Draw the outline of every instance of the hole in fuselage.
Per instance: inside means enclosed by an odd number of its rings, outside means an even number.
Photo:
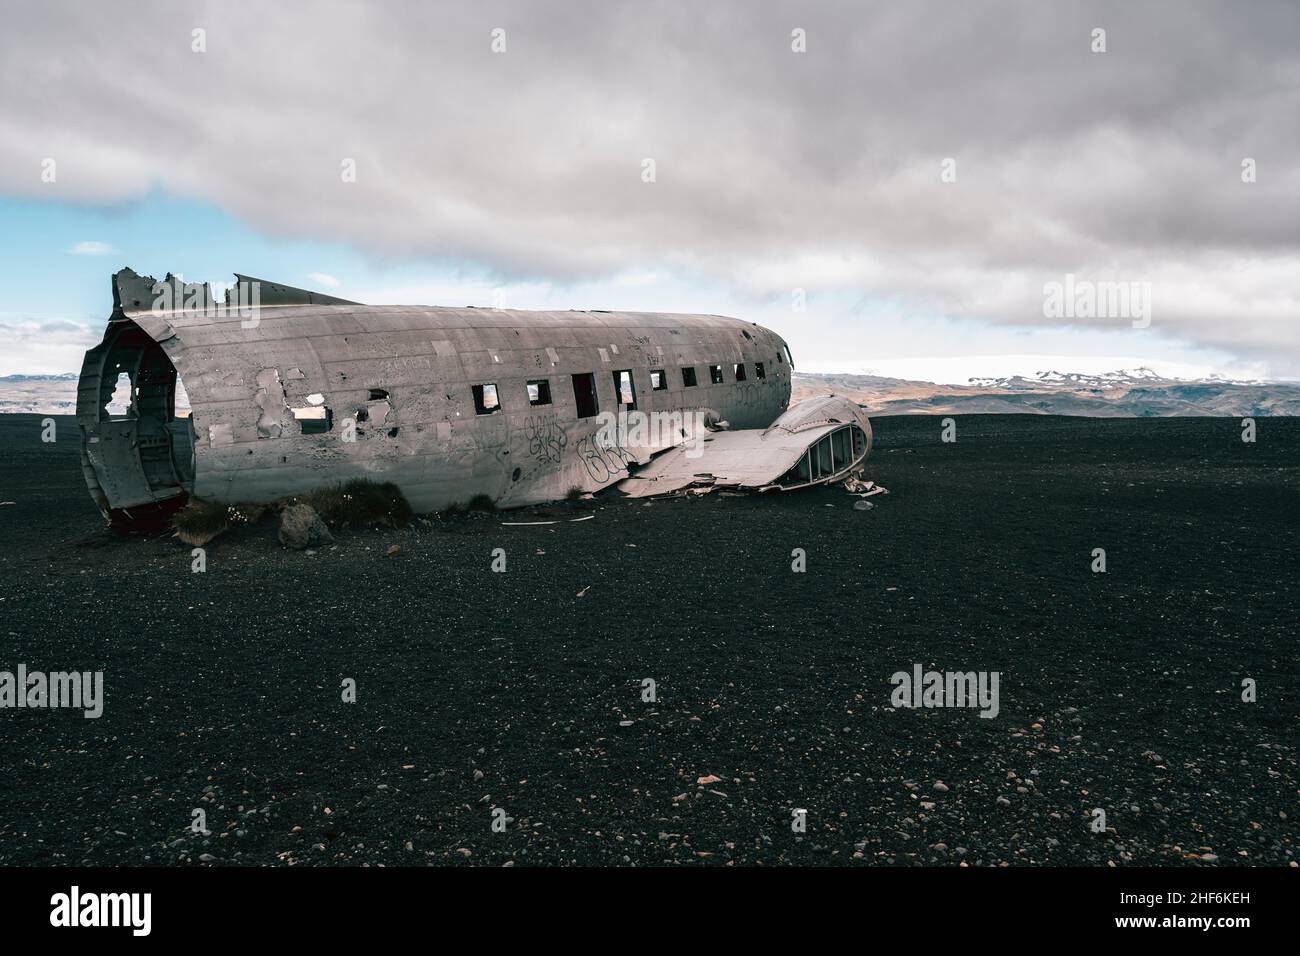
[[[98,415],[91,411],[91,424],[82,419],[88,443],[93,439],[95,452],[89,461],[111,510],[115,527],[157,517],[185,500],[194,482],[194,438],[188,400],[175,369],[162,347],[134,322],[122,322],[110,336],[99,374]]]
[[[134,387],[130,373],[124,371],[118,373],[114,387],[108,402],[103,409],[104,414],[110,419],[123,419],[131,417],[132,407],[134,403]]]

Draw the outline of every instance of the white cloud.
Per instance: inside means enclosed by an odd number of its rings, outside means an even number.
[[[99,341],[101,333],[81,323],[62,318],[45,318],[27,317],[12,321],[0,322],[0,375],[17,374],[59,374],[79,371],[84,353]]]
[[[94,256],[101,256],[113,254],[116,250],[110,245],[103,242],[91,240],[76,242],[68,251],[72,254]]]
[[[332,275],[318,272],[313,272],[309,274],[309,278],[319,286],[330,288],[337,288],[340,284],[340,280]]]

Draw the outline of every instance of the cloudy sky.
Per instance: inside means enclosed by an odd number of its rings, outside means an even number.
[[[1300,3],[1286,2],[725,2],[521,0],[514,2],[63,2],[7,3],[0,62],[0,374],[75,371],[109,311],[109,274],[126,264],[143,273],[224,282],[234,270],[364,301],[519,307],[716,312],[759,321],[783,334],[802,369],[847,369],[957,382],[972,375],[1146,365],[1169,374],[1300,378]],[[1047,316],[1044,289],[1070,275],[1075,283],[1125,282],[1150,291],[1149,325],[1127,315]]]

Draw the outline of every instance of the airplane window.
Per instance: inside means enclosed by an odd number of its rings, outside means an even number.
[[[737,363],[734,365],[735,379],[738,382],[746,380],[746,369],[744,363]]]
[[[544,405],[548,405],[552,403],[551,395],[549,385],[549,380],[544,379],[542,380],[534,380],[526,382],[530,405],[535,406]]]
[[[476,413],[480,415],[496,413],[500,408],[500,404],[496,384],[477,384],[472,387]]]
[[[295,408],[291,409],[294,418],[299,422],[302,434],[322,434],[330,431],[332,427],[332,412],[330,408],[322,406]]]
[[[683,380],[683,387],[695,387],[697,383],[696,371],[694,367],[682,367],[681,371]]]
[[[630,370],[613,371],[613,377],[615,389],[619,404],[624,405],[629,409],[636,409],[635,388]]]
[[[722,384],[724,381],[722,369],[720,365],[709,365],[711,380],[712,384]]]
[[[761,362],[755,362],[755,370],[757,379],[762,380],[766,378],[765,365]]]
[[[661,369],[651,369],[650,375],[652,390],[665,390],[668,388],[665,370]]]

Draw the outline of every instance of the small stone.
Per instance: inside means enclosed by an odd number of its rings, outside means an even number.
[[[313,508],[305,504],[295,504],[287,507],[282,511],[278,538],[281,545],[293,549],[300,550],[333,542],[332,536],[323,520]]]
[[[946,784],[941,781],[936,781],[933,786],[933,789],[939,792],[948,792],[950,788]]]

